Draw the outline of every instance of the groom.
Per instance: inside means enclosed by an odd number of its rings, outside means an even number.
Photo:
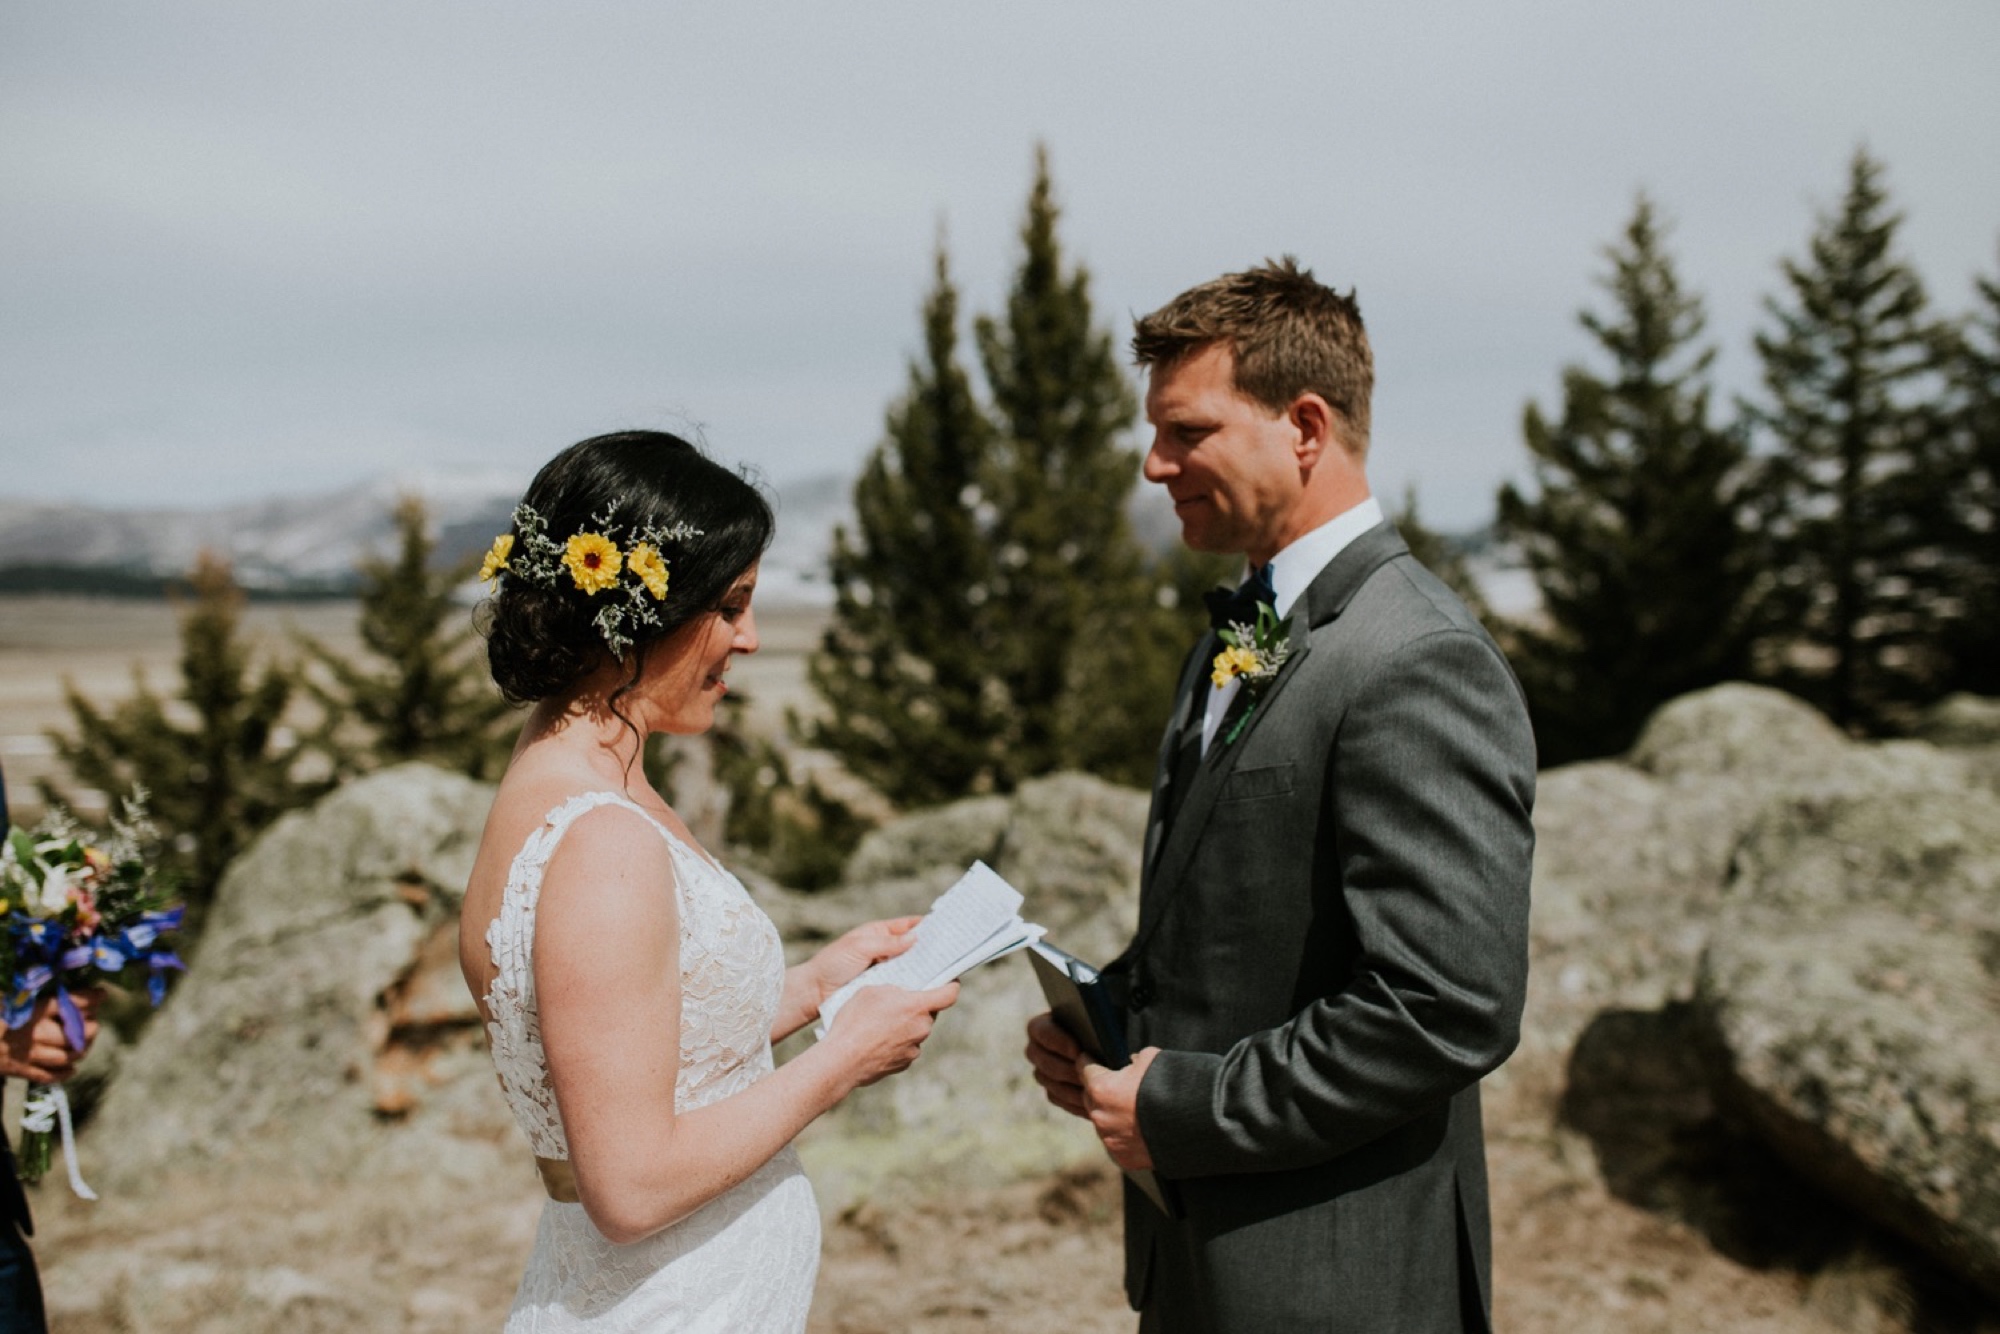
[[[1458,600],[1413,558],[1372,497],[1365,477],[1373,361],[1357,307],[1287,259],[1195,287],[1138,323],[1132,347],[1151,377],[1145,410],[1155,433],[1143,473],[1168,490],[1190,548],[1245,555],[1253,575],[1217,619],[1255,628],[1259,601],[1285,629],[1230,656],[1211,632],[1188,659],[1158,760],[1135,940],[1107,971],[1123,989],[1133,1063],[1117,1072],[1089,1060],[1045,1014],[1029,1024],[1029,1057],[1051,1102],[1088,1119],[1122,1168],[1157,1170],[1177,1208],[1174,1218],[1126,1188],[1126,1288],[1144,1333],[1280,1331],[1424,1334],[1490,1329],[1489,1225],[1478,1081],[1515,1047],[1525,988],[1534,750],[1522,695],[1500,651]]]

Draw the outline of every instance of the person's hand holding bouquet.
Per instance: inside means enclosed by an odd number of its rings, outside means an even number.
[[[22,1179],[37,1180],[48,1168],[54,1134],[63,1137],[72,1188],[85,1198],[96,1198],[75,1170],[67,1097],[61,1089],[94,1039],[100,986],[143,982],[155,1006],[164,998],[167,974],[184,966],[163,940],[182,924],[183,907],[168,903],[149,850],[158,837],[145,816],[142,792],[126,803],[109,836],[98,842],[57,811],[33,831],[10,827],[0,843],[0,1019],[0,1073],[29,1081],[18,1166]]]

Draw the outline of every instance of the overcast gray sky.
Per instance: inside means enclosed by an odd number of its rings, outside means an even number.
[[[1445,3],[741,3],[131,3],[0,1],[0,497],[182,505],[328,487],[387,472],[524,478],[563,443],[612,426],[701,423],[713,452],[783,480],[859,464],[903,382],[940,219],[970,308],[993,309],[1005,293],[1036,141],[1050,146],[1070,254],[1089,265],[1101,316],[1116,332],[1190,283],[1287,251],[1359,296],[1377,348],[1374,483],[1391,496],[1416,483],[1427,518],[1451,527],[1485,521],[1497,483],[1524,470],[1518,414],[1530,396],[1552,403],[1560,365],[1588,353],[1574,316],[1642,187],[1666,209],[1684,278],[1707,296],[1726,386],[1752,389],[1758,304],[1843,187],[1849,155],[1862,142],[1886,162],[1910,255],[1943,310],[1965,309],[1972,275],[2000,272],[2000,13],[1993,0]]]

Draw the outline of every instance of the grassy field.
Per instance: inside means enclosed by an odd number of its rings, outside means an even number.
[[[169,602],[39,595],[0,597],[0,767],[4,767],[8,801],[18,815],[32,818],[41,807],[38,779],[64,779],[48,730],[68,730],[73,718],[65,702],[66,683],[102,708],[133,694],[136,676],[162,695],[171,696],[179,685],[178,607]],[[814,700],[806,684],[805,662],[825,622],[825,613],[814,609],[758,609],[762,649],[733,668],[731,680],[749,704],[750,726],[766,735],[781,736],[786,708],[810,711]],[[244,610],[243,630],[260,662],[273,655],[296,659],[295,635],[307,634],[344,654],[360,656],[356,603],[350,601],[254,602]],[[100,808],[80,799],[79,814],[92,819]]]

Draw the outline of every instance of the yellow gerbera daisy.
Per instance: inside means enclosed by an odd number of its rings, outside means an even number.
[[[668,570],[666,562],[652,545],[642,542],[635,544],[626,559],[627,566],[633,574],[637,575],[647,590],[656,601],[664,599],[668,590]]]
[[[614,586],[623,565],[623,558],[617,545],[601,534],[591,533],[578,533],[567,540],[563,562],[572,575],[576,587],[591,595]]]
[[[483,582],[489,582],[496,578],[499,573],[508,569],[508,563],[514,543],[514,538],[511,533],[498,536],[485,556],[479,572],[479,579]]]
[[[1224,686],[1236,675],[1252,670],[1259,664],[1255,652],[1245,648],[1232,646],[1218,653],[1213,660],[1211,680],[1214,687],[1219,688]]]

